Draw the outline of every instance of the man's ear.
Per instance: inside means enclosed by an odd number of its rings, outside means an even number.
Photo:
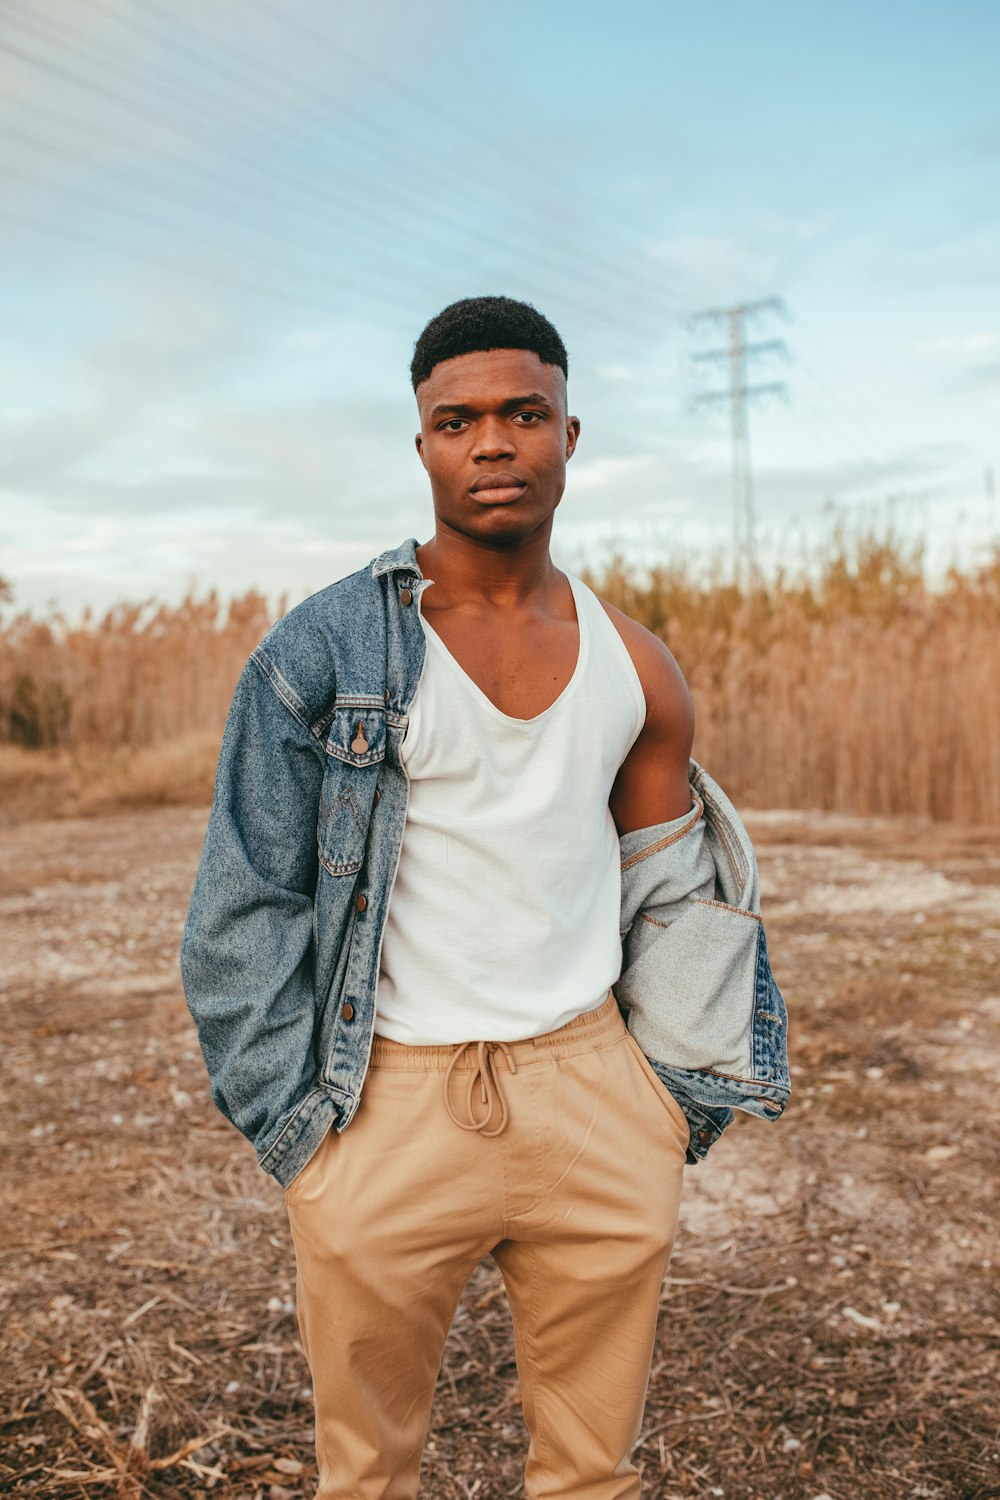
[[[423,451],[422,433],[418,432],[415,436],[415,444],[418,455],[423,466],[426,470],[427,466]]]
[[[574,451],[578,440],[581,427],[579,419],[574,416],[567,417],[567,441],[566,456],[567,460],[571,457]]]

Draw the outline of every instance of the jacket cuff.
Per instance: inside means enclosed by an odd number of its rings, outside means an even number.
[[[693,793],[692,808],[672,820],[637,829],[619,836],[622,870],[629,868],[643,859],[676,842],[695,829],[703,814],[703,802],[697,793]]]
[[[706,839],[706,826],[701,798],[695,793],[693,805],[688,812],[675,819],[630,832],[620,838],[622,891],[621,930],[627,932],[642,909],[654,909],[661,920],[669,920],[674,905],[700,896],[711,898],[715,892],[715,862]]]

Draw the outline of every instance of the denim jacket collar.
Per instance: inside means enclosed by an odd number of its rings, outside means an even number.
[[[384,551],[373,560],[370,567],[372,577],[376,579],[387,573],[401,571],[412,573],[418,577],[423,577],[415,556],[417,540],[411,537],[395,548]]]

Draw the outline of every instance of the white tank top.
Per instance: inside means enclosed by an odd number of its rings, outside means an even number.
[[[645,723],[645,695],[628,650],[597,597],[582,580],[569,573],[579,628],[578,658],[572,677],[554,703],[531,720],[512,717],[499,710],[467,674],[421,614],[428,648],[400,752],[410,785],[401,851],[383,933],[374,1032],[408,1044],[447,1044],[480,1039],[514,1040],[542,1034],[597,1006],[620,975],[620,850],[609,798],[617,772]]]

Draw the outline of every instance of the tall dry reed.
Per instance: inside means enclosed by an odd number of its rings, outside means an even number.
[[[685,565],[640,567],[618,553],[584,576],[598,592],[666,640],[686,676],[696,707],[695,755],[739,801],[755,806],[780,806],[1000,823],[1000,545],[986,564],[963,573],[953,568],[936,590],[927,585],[922,546],[870,533],[851,538],[842,527],[798,567],[742,589],[715,572],[697,576]]]
[[[249,653],[288,605],[284,596],[273,614],[264,595],[254,590],[223,604],[214,590],[200,601],[190,594],[178,605],[121,602],[96,620],[88,610],[75,625],[59,613],[37,620],[28,612],[17,613],[0,631],[0,741],[28,746],[130,747],[135,749],[161,744],[192,731],[221,730],[237,679]]]
[[[842,529],[799,563],[745,588],[728,581],[718,566],[700,573],[685,563],[643,566],[616,551],[583,576],[603,596],[666,640],[688,679],[697,708],[695,755],[741,803],[1000,823],[1000,545],[983,567],[950,572],[940,588],[928,586],[921,547],[871,532],[851,539]],[[253,590],[223,606],[214,590],[202,601],[190,595],[178,606],[127,603],[73,625],[58,613],[41,620],[21,611],[0,627],[0,741],[34,750],[46,747],[148,756],[197,735],[219,737],[241,665],[287,603],[272,614],[263,595]],[[155,767],[136,780],[131,797],[170,800],[164,781],[181,775],[181,757],[161,754]]]

